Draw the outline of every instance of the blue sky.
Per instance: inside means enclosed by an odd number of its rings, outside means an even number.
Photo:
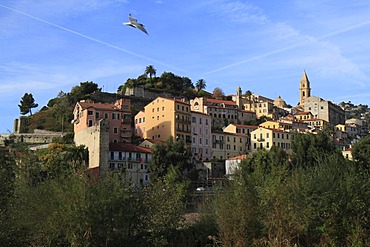
[[[113,92],[129,78],[136,78],[144,72],[146,66],[153,65],[157,70],[158,76],[165,71],[190,78],[194,84],[201,78],[207,82],[206,90],[211,91],[216,87],[221,87],[226,94],[234,94],[239,84],[243,91],[250,90],[255,93],[274,99],[279,95],[291,105],[296,105],[299,100],[299,82],[305,69],[311,82],[311,94],[334,102],[351,101],[356,104],[370,104],[370,41],[370,2],[366,0],[325,0],[321,1],[293,0],[278,1],[206,0],[147,0],[143,1],[117,0],[40,0],[36,1],[20,0],[1,0],[0,5],[0,133],[13,132],[13,120],[20,116],[18,104],[24,93],[32,93],[39,106],[35,111],[46,105],[49,99],[57,97],[60,91],[69,92],[73,86],[86,81],[94,81],[107,92]],[[121,24],[128,19],[128,12],[145,25],[149,36],[136,29]]]

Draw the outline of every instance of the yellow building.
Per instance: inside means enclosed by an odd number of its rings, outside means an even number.
[[[246,153],[247,137],[246,135],[230,133],[221,131],[216,131],[212,132],[212,158],[215,159],[225,160],[235,156],[241,155]]]
[[[232,133],[241,135],[245,135],[247,139],[246,140],[246,152],[249,152],[250,150],[250,143],[251,145],[250,137],[250,133],[254,130],[258,128],[258,126],[245,125],[239,124],[230,124],[222,130],[225,132]]]
[[[322,130],[327,126],[330,124],[326,121],[322,119],[313,118],[315,119],[304,120],[303,122],[308,124],[308,127],[312,129],[313,130]]]
[[[166,141],[171,137],[178,139],[183,139],[187,143],[191,143],[191,112],[189,103],[181,100],[158,97],[144,107],[144,115],[141,111],[135,117],[135,123],[140,121],[140,117],[142,121],[137,128],[135,125],[135,129],[140,129],[142,132],[142,137],[148,139]]]
[[[264,149],[269,150],[273,146],[281,147],[282,148],[287,151],[290,151],[291,147],[291,141],[292,133],[276,129],[270,129],[262,127],[259,127],[259,128],[251,132],[251,151],[255,151],[259,149]]]
[[[358,132],[358,131],[356,127],[357,126],[345,124],[339,124],[335,126],[336,130],[347,133],[348,138],[355,138],[357,136]]]
[[[280,123],[277,121],[267,121],[262,123],[258,126],[270,129],[281,129]]]
[[[311,112],[307,112],[301,111],[303,112],[297,112],[294,116],[294,118],[298,121],[308,120],[313,118],[313,116]]]

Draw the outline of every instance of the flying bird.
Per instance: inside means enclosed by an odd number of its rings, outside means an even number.
[[[126,25],[127,25],[138,29],[142,31],[148,35],[148,34],[143,24],[138,22],[137,23],[137,19],[133,18],[131,14],[129,14],[129,22],[124,22],[121,24]]]

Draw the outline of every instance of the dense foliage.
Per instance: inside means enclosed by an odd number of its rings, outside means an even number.
[[[186,154],[183,143],[170,140],[164,145],[157,145],[154,149],[154,160],[152,165],[153,179],[151,185],[141,188],[128,185],[120,173],[108,173],[97,182],[94,177],[85,172],[86,150],[83,146],[77,147],[64,144],[52,144],[48,149],[32,152],[21,144],[12,144],[10,149],[0,149],[0,241],[3,246],[369,246],[370,222],[370,180],[368,164],[370,159],[368,137],[354,147],[354,161],[345,160],[323,134],[318,136],[306,135],[296,135],[293,142],[293,154],[288,154],[280,148],[273,148],[269,151],[261,150],[249,155],[231,181],[228,186],[214,192],[215,196],[204,193],[203,207],[198,207],[192,222],[185,221],[186,203],[190,198],[188,192],[188,183],[182,174],[187,169]]]

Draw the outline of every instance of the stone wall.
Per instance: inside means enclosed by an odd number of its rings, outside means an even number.
[[[109,158],[109,123],[107,119],[103,119],[98,122],[98,124],[88,128],[79,131],[75,133],[74,141],[77,146],[82,145],[86,146],[88,148],[89,156],[89,168],[99,168],[101,174],[108,170],[109,166],[108,162]]]

